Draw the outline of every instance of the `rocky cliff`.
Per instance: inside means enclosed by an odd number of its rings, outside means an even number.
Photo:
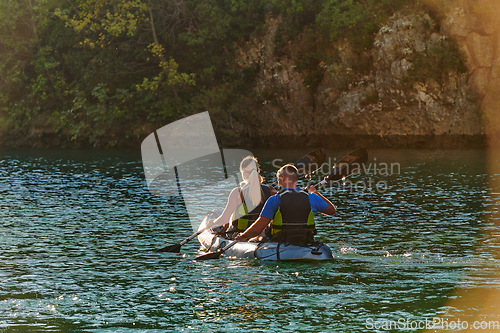
[[[441,23],[443,31],[456,39],[462,52],[465,56],[469,71],[468,76],[478,95],[478,105],[482,113],[485,130],[491,140],[495,138],[500,128],[500,120],[498,116],[498,111],[500,104],[500,24],[498,20],[500,16],[500,2],[488,0],[471,1],[465,0],[457,0],[454,5],[448,7]]]
[[[455,2],[434,19],[424,12],[410,14],[396,13],[376,34],[372,48],[363,55],[355,54],[348,39],[341,43],[331,43],[328,47],[337,57],[326,57],[317,65],[321,76],[314,87],[308,84],[307,72],[297,70],[297,62],[305,47],[305,39],[300,37],[288,43],[286,55],[276,56],[275,47],[276,36],[279,32],[280,18],[270,19],[264,32],[247,43],[240,51],[239,60],[242,67],[259,66],[260,70],[253,91],[262,98],[262,104],[254,114],[256,126],[249,131],[233,125],[260,144],[264,144],[268,137],[278,138],[275,144],[294,143],[305,140],[311,144],[323,137],[335,137],[346,145],[363,144],[379,146],[412,146],[443,147],[484,145],[486,133],[492,117],[485,110],[487,103],[491,109],[492,89],[499,81],[500,52],[497,27],[481,17],[492,11],[479,11],[464,0]],[[352,71],[353,57],[361,57],[371,63],[363,73]]]

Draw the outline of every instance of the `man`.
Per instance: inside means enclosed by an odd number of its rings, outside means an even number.
[[[335,206],[326,198],[317,191],[314,186],[309,187],[308,193],[302,190],[297,186],[298,180],[298,169],[294,166],[289,164],[282,167],[277,173],[278,183],[282,188],[279,193],[270,197],[267,201],[259,217],[251,227],[234,239],[242,241],[257,236],[268,226],[271,221],[270,228],[267,233],[272,241],[287,241],[287,239],[298,239],[297,242],[302,244],[312,241],[313,236],[316,232],[314,221],[314,215],[319,212],[329,216],[335,214],[336,210]]]

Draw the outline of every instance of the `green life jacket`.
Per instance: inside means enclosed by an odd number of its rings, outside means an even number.
[[[273,235],[281,231],[293,229],[298,230],[303,229],[312,231],[313,235],[317,233],[316,230],[314,220],[314,214],[311,207],[309,199],[309,194],[303,190],[297,191],[282,190],[279,194],[280,200],[279,210],[275,214],[271,226],[271,230],[270,234]]]
[[[267,199],[271,196],[270,189],[268,185],[261,184],[261,202],[249,213],[247,207],[244,200],[243,194],[240,190],[240,195],[242,203],[237,207],[236,212],[234,212],[231,219],[232,221],[230,229],[228,232],[243,232],[256,221]],[[235,218],[236,213],[241,217]]]

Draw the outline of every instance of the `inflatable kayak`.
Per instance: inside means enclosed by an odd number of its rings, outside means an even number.
[[[277,261],[293,260],[318,261],[334,259],[331,250],[326,244],[316,241],[306,246],[298,246],[285,243],[269,242],[240,242],[231,247],[224,252],[225,256],[233,258],[242,258]],[[198,235],[198,239],[201,244],[203,250],[210,252],[214,252],[226,246],[233,241],[217,235],[208,229]],[[207,215],[200,226],[200,230],[205,227],[210,220],[219,217],[215,211]]]

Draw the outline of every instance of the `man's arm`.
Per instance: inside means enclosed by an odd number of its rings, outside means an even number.
[[[266,202],[262,210],[258,219],[244,232],[235,237],[236,240],[245,240],[259,235],[266,227],[269,224],[279,207],[279,196],[275,195],[269,198]]]
[[[336,212],[336,208],[330,200],[329,200],[320,193],[317,190],[314,186],[310,186],[308,190],[309,193],[314,193],[322,198],[327,204],[327,208],[325,211],[321,212],[326,215],[331,216],[335,214]]]
[[[261,216],[259,216],[259,218],[244,232],[238,235],[235,239],[235,240],[242,241],[252,238],[258,235],[264,230],[271,220],[271,219]]]

